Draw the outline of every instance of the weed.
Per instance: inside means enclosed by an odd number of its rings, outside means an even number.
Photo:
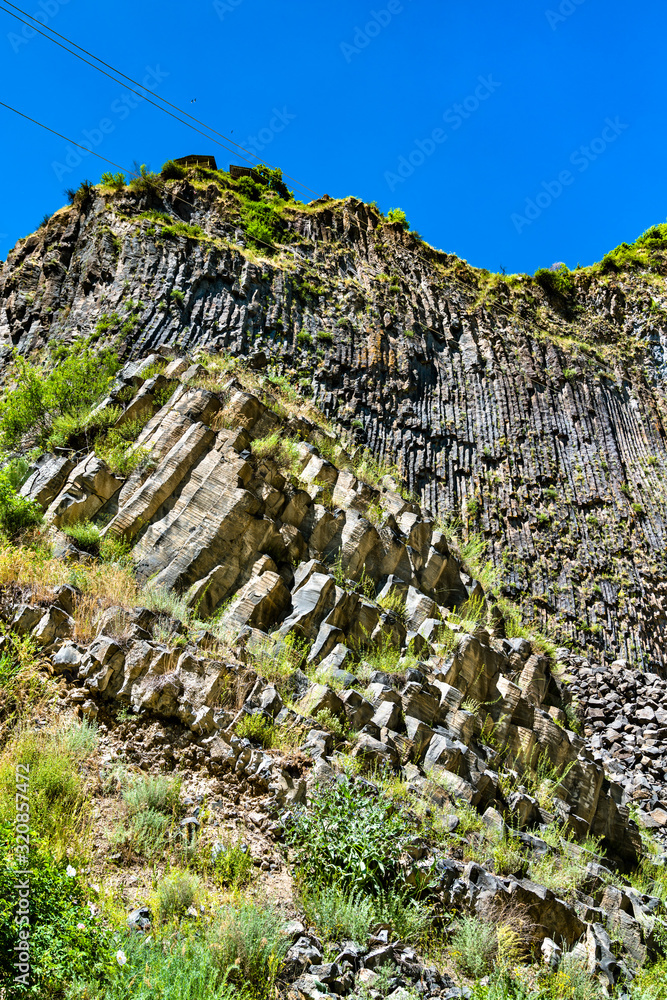
[[[240,721],[236,724],[236,735],[240,738],[246,738],[266,749],[273,745],[275,733],[275,727],[269,719],[260,713],[249,715],[244,715]]]
[[[89,521],[86,521],[63,526],[62,530],[76,545],[80,549],[94,555],[99,554],[100,544],[100,530],[98,526],[93,524]]]
[[[220,849],[212,855],[212,863],[214,875],[218,884],[222,887],[236,890],[244,888],[251,882],[255,871],[253,859],[246,845],[238,839],[234,842],[228,841],[220,845]]]
[[[261,908],[250,902],[244,902],[237,908],[225,907],[217,920],[210,935],[210,943],[221,969],[227,971],[228,979],[236,986],[241,987],[250,1000],[266,1000],[274,995],[274,988],[279,969],[290,944],[289,938],[281,933],[283,922],[281,916],[268,906]]]
[[[120,366],[117,356],[109,351],[95,351],[82,341],[69,348],[65,347],[55,349],[48,364],[42,369],[35,363],[15,354],[13,370],[10,374],[9,383],[12,388],[7,391],[0,404],[0,442],[8,451],[19,445],[24,436],[29,433],[40,444],[47,442],[55,418],[64,414],[78,412],[89,406],[105,392],[113,376]]]
[[[497,949],[497,937],[494,927],[475,916],[463,916],[457,921],[456,928],[451,940],[451,953],[460,971],[465,975],[478,979],[491,970]]]
[[[361,786],[344,777],[331,788],[320,788],[312,799],[311,809],[295,812],[293,825],[287,832],[288,839],[294,849],[295,870],[306,885],[337,884],[344,892],[355,893],[361,892],[377,897],[402,886],[403,874],[400,858],[402,848],[411,834],[411,822],[402,814],[396,813],[392,804],[381,798],[374,798]]]
[[[300,900],[301,906],[309,925],[315,926],[326,940],[341,940],[350,939],[363,946],[367,942],[369,929],[375,918],[375,908],[373,899],[362,894],[347,894],[336,885],[308,888],[303,891]]]
[[[159,882],[155,894],[155,908],[160,923],[166,923],[179,918],[184,915],[189,908],[198,902],[201,894],[201,882],[197,875],[192,872],[176,870]]]

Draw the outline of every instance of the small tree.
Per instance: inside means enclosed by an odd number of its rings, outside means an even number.
[[[394,208],[389,211],[387,216],[388,220],[391,224],[398,225],[405,230],[409,230],[410,226],[405,213],[401,208]]]

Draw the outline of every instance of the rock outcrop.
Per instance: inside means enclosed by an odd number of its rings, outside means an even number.
[[[0,271],[0,338],[24,354],[55,338],[64,341],[100,327],[136,360],[157,349],[227,351],[296,375],[327,415],[376,455],[399,463],[410,487],[433,514],[460,517],[486,538],[506,586],[537,624],[556,626],[561,637],[608,665],[621,656],[650,669],[663,669],[665,641],[665,448],[664,406],[666,297],[664,240],[660,230],[647,242],[643,262],[575,271],[568,294],[526,276],[495,277],[431,248],[357,200],[322,200],[306,207],[289,202],[282,210],[282,245],[260,260],[249,251],[227,174],[201,173],[142,193],[97,191],[81,205],[62,210],[35,234],[19,242]],[[240,518],[248,516],[223,451],[187,504],[205,505],[206,490],[221,490]],[[164,472],[165,482],[150,483],[152,507],[187,470],[177,449]],[[75,483],[61,515],[84,502],[91,508],[102,498],[89,484]],[[186,223],[179,235],[143,214],[150,207]],[[138,526],[129,498],[117,527],[131,536]],[[164,543],[177,540],[181,514],[173,510]],[[200,529],[201,552],[220,528],[208,521]],[[157,387],[149,385],[135,403],[133,414],[150,404]],[[160,568],[165,580],[186,580],[186,567]],[[249,550],[264,547],[262,539],[248,539]],[[165,426],[161,446],[174,445]]]

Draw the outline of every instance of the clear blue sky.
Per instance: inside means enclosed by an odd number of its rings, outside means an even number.
[[[316,3],[311,0],[180,0],[113,0],[18,0],[23,8],[140,81],[242,144],[254,141],[261,156],[320,193],[376,200],[384,211],[399,205],[425,240],[480,267],[530,272],[558,261],[587,264],[666,217],[667,107],[664,78],[667,5],[661,0],[632,4],[618,0],[529,0],[446,3],[439,0],[340,0]],[[87,132],[99,153],[129,168],[135,159],[157,170],[166,159],[192,152],[211,152],[225,167],[237,158],[142,101],[133,109],[123,103],[124,90],[39,36],[25,40],[22,25],[0,10],[0,99],[76,140]],[[88,177],[97,181],[106,166],[90,156],[67,172],[67,144],[0,108],[2,125],[0,257],[64,201],[62,191]]]

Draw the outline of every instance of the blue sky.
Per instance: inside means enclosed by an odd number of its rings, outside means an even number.
[[[666,217],[667,105],[664,80],[664,39],[667,33],[667,4],[654,0],[632,5],[616,0],[517,0],[509,5],[487,0],[453,4],[426,0],[337,0],[332,4],[305,0],[201,0],[116,0],[111,4],[80,0],[19,0],[25,10],[203,120],[318,192],[376,200],[384,211],[399,205],[427,241],[480,267],[530,272],[558,261],[587,264]],[[79,142],[88,136],[96,151],[128,169],[136,159],[157,170],[166,159],[192,152],[211,152],[225,167],[238,158],[130,94],[114,83],[39,36],[25,38],[22,25],[0,10],[0,99]],[[65,142],[0,108],[4,154],[0,160],[3,199],[0,209],[0,257],[64,201],[63,188],[76,187],[85,176],[97,181],[106,166],[89,155],[78,163]],[[294,188],[305,201],[314,195]]]

